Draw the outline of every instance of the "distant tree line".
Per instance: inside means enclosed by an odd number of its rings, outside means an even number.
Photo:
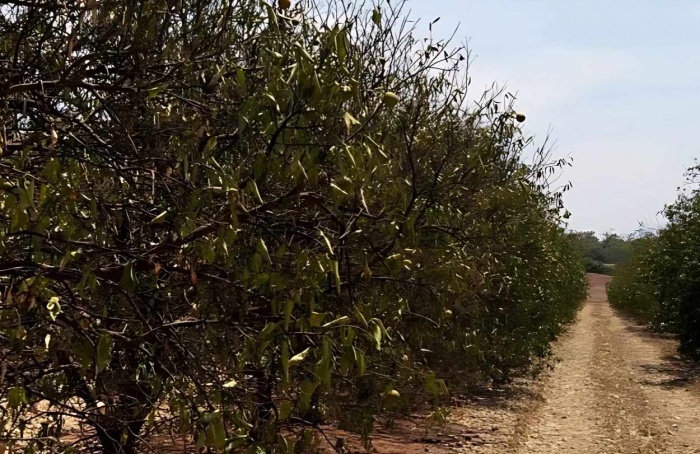
[[[630,252],[630,242],[628,238],[624,238],[614,233],[605,233],[602,240],[592,231],[584,231],[580,232],[571,232],[570,235],[578,245],[583,256],[586,272],[593,273],[612,275],[615,265],[626,260],[629,256]]]

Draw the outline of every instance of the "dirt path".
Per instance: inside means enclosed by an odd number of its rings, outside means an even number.
[[[474,396],[454,409],[450,424],[445,427],[426,431],[417,425],[377,435],[372,453],[421,453],[542,454],[567,452],[589,454],[700,453],[700,381],[696,370],[675,356],[676,342],[668,337],[654,336],[643,327],[621,317],[607,303],[605,293],[606,276],[590,275],[591,293],[576,322],[554,347],[555,357],[558,361],[553,369],[536,381],[523,384],[501,393],[494,391],[485,396]],[[358,448],[348,452],[365,452]]]
[[[561,360],[546,381],[543,393],[544,403],[534,413],[519,453],[552,453],[564,450],[581,453],[700,453],[700,397],[693,371],[675,357],[675,344],[673,340],[653,336],[637,325],[621,318],[608,305],[605,294],[606,277],[592,276],[590,297],[580,314],[578,322],[557,346],[557,355]]]
[[[652,336],[642,328],[618,316],[607,304],[604,285],[607,279],[601,276],[591,276],[591,296],[581,312],[577,323],[558,344],[556,354],[562,360],[543,384],[544,403],[532,413],[528,428],[517,452],[522,453],[552,453],[566,451],[581,453],[700,453],[700,397],[693,371],[675,357],[675,341]]]

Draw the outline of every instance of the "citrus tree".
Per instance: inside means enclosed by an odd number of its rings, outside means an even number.
[[[651,323],[656,330],[678,333],[680,342],[679,349],[682,354],[695,359],[700,358],[700,307],[697,302],[700,292],[700,277],[698,265],[700,261],[700,194],[697,189],[698,167],[687,171],[688,186],[696,188],[680,194],[676,202],[665,207],[663,211],[668,221],[666,226],[653,234],[646,234],[633,241],[631,258],[616,270],[608,290],[608,295],[613,306]]]
[[[316,1],[267,3],[256,0],[155,0],[58,2],[7,1],[0,14],[0,112],[3,124],[0,160],[0,286],[0,334],[3,440],[28,449],[81,450],[94,446],[106,453],[132,453],[147,449],[149,433],[175,433],[201,447],[256,452],[306,450],[318,422],[331,420],[369,436],[376,413],[404,407],[422,396],[438,400],[447,393],[444,370],[451,369],[455,377],[504,379],[546,353],[549,342],[572,316],[586,289],[580,262],[560,226],[561,198],[546,182],[564,161],[551,161],[542,149],[527,166],[521,157],[531,141],[522,134],[511,95],[488,92],[475,104],[468,103],[467,51],[446,41],[417,38],[400,5]],[[85,429],[78,441],[64,437],[71,424]]]

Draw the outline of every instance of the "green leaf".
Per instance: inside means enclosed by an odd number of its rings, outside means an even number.
[[[208,157],[209,152],[215,148],[217,144],[217,138],[215,137],[210,137],[207,141],[204,148],[203,153],[205,157]]]
[[[326,313],[311,312],[310,318],[309,322],[311,327],[320,327],[323,322],[323,321],[327,315]]]
[[[296,42],[292,45],[296,48],[303,59],[312,64],[314,63],[314,59],[313,58],[303,46],[298,42]]]
[[[275,29],[279,29],[279,23],[277,15],[273,7],[268,4],[266,4],[268,16],[268,18],[273,25],[274,25]]]
[[[356,160],[352,151],[349,146],[345,146],[344,149],[346,155],[350,161],[352,165],[352,167],[357,167]]]
[[[122,277],[120,281],[120,286],[128,292],[133,292],[137,286],[137,282],[133,270],[133,262],[130,261],[125,265]]]
[[[333,260],[331,260],[331,264],[334,276],[336,288],[337,293],[340,294],[341,292],[341,283],[339,271],[339,265],[337,261]]]
[[[366,329],[369,325],[365,316],[362,312],[358,306],[355,306],[354,311],[354,313],[357,319],[359,319],[362,324]]]
[[[347,34],[346,29],[342,29],[336,34],[335,41],[338,58],[342,66],[347,55]]]
[[[289,345],[287,341],[283,341],[281,345],[280,361],[282,369],[283,385],[283,389],[288,385],[289,381],[289,364],[290,358]]]
[[[241,448],[244,446],[246,446],[249,440],[247,435],[241,434],[234,434],[226,439],[226,446],[223,452],[227,453],[231,453],[235,452],[236,453],[241,452],[236,448]]]
[[[262,200],[261,194],[257,185],[255,181],[250,181],[250,185],[254,195],[258,201],[262,204],[263,202],[263,198]]]
[[[289,325],[291,320],[291,316],[293,311],[294,306],[294,302],[292,299],[288,299],[285,303],[284,310],[284,329],[286,332],[289,328]]]
[[[319,79],[317,71],[314,69],[312,74],[312,78],[317,95],[318,94],[322,93],[323,89],[323,88]]]
[[[247,91],[247,84],[246,77],[245,73],[242,68],[237,68],[236,72],[237,78],[237,84],[239,91],[240,91],[244,93]]]
[[[438,390],[438,394],[441,395],[445,395],[449,394],[449,391],[445,382],[443,379],[437,379],[436,382]]]
[[[311,350],[311,348],[310,347],[297,354],[290,358],[288,363],[290,367],[295,366],[300,364],[306,359],[308,355]]]
[[[291,447],[289,442],[285,436],[281,434],[277,434],[277,448],[278,450],[274,452],[278,452],[282,454],[290,454],[294,451],[291,451],[292,445]]]
[[[335,326],[344,325],[350,322],[350,318],[347,316],[343,316],[339,318],[327,323],[322,326],[324,328],[330,328]]]
[[[164,85],[159,85],[157,86],[149,89],[147,99],[153,99],[157,97],[161,92],[165,90],[166,86]]]
[[[108,334],[103,334],[100,338],[97,345],[96,356],[96,363],[97,373],[98,373],[104,370],[110,362],[110,358],[113,345],[113,341],[112,337]]]
[[[382,14],[380,9],[378,8],[374,8],[372,15],[372,21],[373,21],[375,25],[380,26],[381,24]]]
[[[394,408],[400,403],[401,395],[396,389],[392,389],[384,393],[384,397],[383,401],[384,405],[388,408]]]
[[[82,249],[78,249],[73,251],[67,250],[62,259],[59,265],[59,268],[63,269],[64,268],[73,261],[76,257],[82,253]]]
[[[372,329],[372,334],[371,332],[374,342],[375,340],[375,346],[377,350],[381,350],[382,334],[382,330],[380,326],[378,324],[374,323]]]
[[[352,327],[348,327],[347,329],[343,331],[342,345],[347,346],[351,346],[356,336],[356,332]]]
[[[316,374],[320,378],[326,391],[331,391],[333,362],[333,357],[331,341],[327,336],[323,338],[322,359],[317,363]]]
[[[341,194],[345,196],[348,196],[348,193],[344,190],[334,183],[331,183],[330,185],[332,189],[339,192]]]
[[[203,430],[197,433],[195,442],[196,452],[201,452],[204,447],[205,447],[206,441],[206,432]]]
[[[163,211],[152,219],[150,223],[153,224],[158,224],[163,223],[168,213],[167,211]]]
[[[296,179],[299,175],[302,175],[304,180],[308,180],[308,174],[299,160],[296,160],[292,165],[291,167],[293,175]]]
[[[205,431],[205,437],[204,446],[219,449],[224,449],[226,442],[226,433],[222,416],[219,412],[215,412],[204,416],[209,421]]]
[[[444,380],[440,379],[436,379],[435,374],[431,373],[426,377],[426,381],[424,387],[424,391],[435,399],[437,399],[440,395],[444,395],[449,394]]]
[[[8,404],[9,408],[15,410],[19,408],[22,404],[27,402],[26,397],[25,391],[23,387],[14,387],[9,389],[8,396]]]
[[[265,93],[265,96],[271,101],[277,112],[280,112],[281,110],[278,103],[277,102],[276,98],[270,93]],[[273,127],[275,126],[273,125],[272,125]]]
[[[389,336],[388,332],[385,327],[382,321],[383,320],[376,318],[378,319],[374,319],[376,324],[378,324],[381,329],[384,336],[385,337],[389,340],[392,341],[391,336]]]
[[[46,306],[52,321],[55,321],[57,317],[61,312],[61,308],[58,297],[54,296],[49,299],[49,301]]]
[[[355,348],[356,365],[358,373],[361,376],[365,374],[366,366],[366,357],[364,353],[360,350]]]
[[[307,379],[301,384],[300,389],[300,406],[303,412],[309,408],[312,396],[318,384],[311,381]]]
[[[267,247],[263,239],[259,237],[257,245],[257,250],[267,263],[271,265],[272,261]]]
[[[343,352],[340,359],[340,370],[343,375],[347,375],[355,364],[357,363],[357,360],[354,348],[352,347],[347,347],[343,349]]]
[[[277,323],[271,322],[269,322],[258,335],[259,340],[270,340],[272,337],[272,335],[276,329],[278,325]]]
[[[280,419],[284,420],[288,419],[292,412],[293,406],[292,407],[292,402],[288,400],[285,400],[281,402],[279,409]]]
[[[350,133],[352,129],[352,126],[361,124],[357,119],[348,112],[345,112],[343,116],[344,121],[346,126],[347,132]]]

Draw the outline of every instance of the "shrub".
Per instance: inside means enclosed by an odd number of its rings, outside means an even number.
[[[646,235],[630,241],[630,256],[625,262],[618,264],[615,268],[612,281],[608,285],[607,292],[609,301],[612,306],[646,323],[655,323],[657,328],[663,329],[665,327],[659,319],[659,306],[654,293],[654,289],[650,281],[652,259],[657,240],[656,236]]]
[[[608,275],[612,275],[616,264],[625,261],[629,254],[629,240],[622,238],[616,234],[612,233],[605,233],[602,241],[591,231],[583,232],[571,232],[569,234],[576,242],[584,257],[584,265],[587,272]]]
[[[678,201],[665,209],[665,213],[669,221],[668,226],[659,233],[658,252],[653,259],[653,281],[656,291],[656,297],[659,302],[660,318],[679,334],[681,354],[700,359],[700,193],[695,192],[691,195],[679,197]]]
[[[680,341],[680,352],[695,359],[700,357],[700,280],[700,193],[696,190],[688,194],[681,194],[676,202],[666,207],[664,213],[668,220],[667,226],[660,230],[656,236],[648,236],[633,241],[632,255],[629,261],[617,267],[608,291],[611,304],[627,312],[652,322],[657,329],[678,333]],[[689,170],[690,183],[696,182],[697,168]]]
[[[614,267],[611,265],[586,257],[584,260],[584,265],[587,273],[591,273],[607,275],[613,275]]]

